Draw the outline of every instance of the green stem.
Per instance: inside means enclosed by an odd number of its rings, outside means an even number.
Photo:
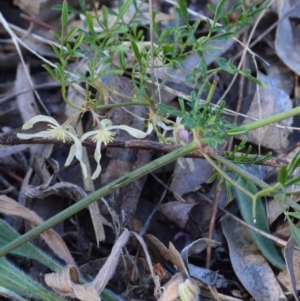
[[[272,187],[263,181],[257,178],[238,166],[233,163],[230,161],[220,156],[214,154],[210,154],[211,157],[216,160],[220,162],[237,173],[244,178],[248,180],[253,182],[254,184],[263,189],[269,189]],[[272,194],[274,198],[281,207],[283,206],[280,204],[286,203],[293,208],[298,211],[300,211],[300,205],[288,198],[285,198],[283,194],[276,191],[275,190]]]
[[[25,243],[39,235],[46,230],[54,226],[60,222],[66,219],[75,214],[89,205],[112,192],[157,169],[173,161],[194,151],[198,148],[198,142],[194,142],[181,147],[176,150],[137,169],[113,181],[107,185],[92,193],[76,203],[34,228],[29,231],[6,245],[0,249],[0,257],[4,256],[9,253],[13,250],[21,246]]]
[[[197,151],[201,152],[201,153],[206,160],[213,166],[215,170],[229,182],[242,192],[247,195],[251,198],[253,198],[253,194],[251,193],[243,187],[241,186],[235,181],[225,172],[215,163],[206,152],[200,149]]]
[[[219,77],[216,75],[215,74],[213,81],[213,82],[210,88],[209,93],[206,100],[205,104],[205,108],[208,109],[211,103],[212,98],[216,89],[217,85],[219,81]]]
[[[66,104],[75,109],[80,111],[83,109],[75,105],[70,102],[69,101],[66,95],[66,86],[62,84],[61,88],[62,92],[62,95],[63,99],[66,103]]]
[[[300,106],[285,112],[281,113],[265,118],[262,120],[258,120],[243,126],[238,129],[229,130],[225,133],[229,136],[237,135],[241,134],[272,124],[292,117],[296,115],[300,114]]]
[[[254,196],[256,199],[260,198],[264,196],[270,195],[280,188],[280,183],[278,183],[273,186],[271,186],[267,188],[263,189],[255,194]]]

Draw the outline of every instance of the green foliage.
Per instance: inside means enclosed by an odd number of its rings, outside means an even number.
[[[134,88],[133,97],[124,96],[134,105],[146,105],[149,111],[149,123],[153,128],[161,141],[167,141],[159,129],[161,123],[164,130],[169,127],[175,130],[177,126],[183,126],[185,130],[193,134],[193,142],[156,161],[160,163],[156,166],[151,163],[143,168],[143,174],[172,161],[195,150],[201,144],[214,149],[230,136],[248,132],[246,126],[241,128],[227,120],[223,113],[226,104],[223,100],[219,106],[214,107],[211,103],[218,80],[214,78],[213,82],[209,81],[210,76],[222,71],[233,75],[238,74],[265,88],[264,84],[252,75],[250,70],[239,70],[232,60],[212,55],[212,52],[219,49],[211,43],[217,40],[224,42],[236,36],[241,28],[249,25],[251,19],[264,9],[269,1],[255,1],[248,4],[244,1],[236,1],[232,4],[227,0],[221,0],[216,7],[208,6],[214,15],[213,20],[207,19],[208,31],[206,35],[199,37],[195,36],[201,21],[190,22],[186,0],[178,0],[177,14],[181,22],[172,28],[161,29],[160,23],[154,18],[157,13],[153,12],[153,20],[154,44],[145,43],[144,29],[148,30],[149,26],[142,23],[140,17],[142,1],[131,0],[117,1],[118,10],[113,10],[103,5],[101,17],[94,8],[94,13],[88,12],[85,1],[79,0],[80,10],[69,7],[66,0],[61,5],[57,5],[53,8],[61,11],[61,31],[52,31],[60,46],[51,46],[58,59],[54,67],[43,66],[61,86],[63,98],[66,104],[77,110],[78,115],[90,111],[103,133],[109,132],[111,138],[115,134],[108,131],[121,126],[110,126],[110,120],[101,120],[95,111],[107,106],[110,92],[114,92],[113,88],[105,86],[101,81],[101,77],[125,74],[130,78]],[[293,176],[294,171],[300,165],[300,151],[295,155],[290,164],[279,171],[277,184],[258,191],[252,181],[251,176],[244,170],[237,171],[234,167],[244,164],[256,165],[270,158],[270,154],[260,157],[251,154],[252,150],[251,146],[246,147],[246,140],[242,140],[231,152],[226,152],[224,161],[211,162],[216,172],[209,181],[213,181],[220,177],[227,190],[228,198],[232,199],[231,190],[234,185],[237,189],[237,193],[243,218],[250,224],[264,231],[268,231],[266,215],[260,198],[265,195],[284,195],[283,200],[287,200],[285,187],[300,183],[300,176]],[[154,63],[154,68],[164,68],[169,71],[179,69],[185,73],[185,83],[191,83],[197,88],[190,95],[189,101],[185,101],[179,96],[179,108],[174,108],[162,103],[156,103],[152,94],[148,92],[147,83],[154,80],[150,71]],[[263,254],[277,267],[284,268],[284,264],[271,242],[252,231],[251,235]],[[75,83],[86,87],[86,98],[81,106],[74,105],[67,97],[67,87]],[[84,17],[83,28],[75,27],[68,29],[68,13],[80,14]],[[77,71],[73,74],[67,71],[68,64],[80,58],[86,62],[87,72]],[[32,245],[27,244],[15,253],[36,259],[40,256]],[[295,239],[300,246],[300,232],[293,224],[290,217],[299,217],[299,212],[285,212]],[[5,230],[0,238],[0,244],[8,244],[9,237],[18,239],[16,233],[6,234],[12,231],[7,224],[0,224]],[[103,191],[112,191],[130,182],[130,173],[111,186],[103,187]],[[185,69],[181,62],[192,54],[197,55],[198,63],[190,70]],[[100,165],[102,136],[98,135],[97,164],[100,171]],[[213,56],[217,68],[210,69],[205,60],[205,55]],[[134,7],[135,11],[128,21],[126,14],[130,7]],[[0,269],[10,265],[3,257],[0,263]],[[203,93],[208,93],[205,103],[199,102]],[[96,98],[91,92],[91,87],[95,88],[100,96]],[[233,13],[239,17],[232,22],[230,17]],[[128,52],[134,57],[129,66]],[[62,132],[66,132],[66,126],[57,126]],[[149,133],[142,133],[133,136],[140,138]],[[85,133],[85,138],[87,134],[95,140],[95,134]],[[78,137],[74,135],[74,139],[82,147]],[[12,289],[15,284],[9,284],[6,289]],[[256,121],[255,126],[263,126]],[[107,128],[100,124],[104,121]],[[73,148],[73,157],[77,154]],[[110,300],[107,295],[103,300]],[[142,173],[136,172],[138,178]],[[234,180],[228,174],[234,175]],[[86,198],[91,204],[91,198]]]
[[[256,199],[256,223],[253,219],[252,210],[252,199],[236,188],[238,204],[239,202],[240,210],[244,220],[249,224],[265,232],[269,233],[268,221],[266,216],[264,207],[261,199]],[[273,242],[271,240],[252,230],[249,230],[250,234],[253,240],[264,256],[275,266],[281,269],[285,269],[285,263],[278,253],[275,247]],[[247,190],[253,194],[257,192],[255,185],[251,182],[240,178],[236,180],[239,184],[244,186]]]
[[[59,270],[61,267],[61,265],[44,252],[33,245],[29,243],[25,243],[22,247],[15,249],[13,253],[18,255],[21,256],[33,259],[46,266],[52,270],[55,271]],[[4,245],[20,236],[11,226],[7,224],[4,220],[0,219],[0,246]]]
[[[225,158],[235,163],[240,164],[250,164],[254,168],[256,164],[260,164],[264,162],[270,158],[272,154],[270,153],[264,156],[260,157],[257,156],[259,155],[251,155],[252,150],[252,146],[250,144],[247,148],[245,152],[244,149],[245,151],[247,140],[248,139],[244,139],[237,145],[235,145],[233,151],[229,152],[227,150],[224,154]],[[244,151],[244,153],[239,152]]]
[[[35,299],[43,300],[48,301],[63,301],[64,299],[53,293],[27,275],[6,259],[7,258],[2,257],[0,259],[0,280],[1,286],[12,292],[21,296],[29,296]]]
[[[163,104],[157,104],[158,112],[160,114],[164,114],[178,116],[182,118],[181,122],[184,126],[186,130],[191,131],[191,130],[196,131],[199,136],[201,136],[201,142],[210,146],[210,148],[215,149],[218,144],[222,143],[226,136],[226,130],[230,128],[234,128],[235,126],[227,121],[222,114],[223,110],[225,106],[225,101],[221,102],[220,106],[216,108],[207,105],[210,101],[208,98],[205,104],[199,104],[199,99],[198,95],[194,92],[192,92],[190,98],[190,102],[186,103],[187,108],[186,108],[182,98],[179,98],[179,102],[181,110],[175,109],[167,105]]]
[[[118,1],[118,11],[102,6],[102,17],[88,13],[84,1],[80,0],[81,12],[68,6],[65,0],[62,6],[54,6],[62,11],[62,33],[53,32],[56,38],[60,40],[61,47],[52,47],[59,59],[55,69],[44,66],[54,78],[62,85],[63,97],[67,104],[74,107],[68,100],[66,96],[66,87],[75,82],[81,83],[85,82],[87,87],[91,86],[97,89],[100,95],[109,95],[108,87],[95,85],[96,81],[103,76],[123,74],[129,75],[134,86],[134,104],[149,102],[149,109],[156,117],[169,123],[168,118],[181,117],[180,123],[188,131],[193,133],[195,139],[200,139],[202,145],[207,145],[213,150],[229,136],[245,133],[247,130],[229,122],[225,119],[223,112],[225,105],[224,100],[217,108],[210,105],[217,82],[210,83],[208,79],[210,75],[222,71],[232,74],[239,74],[264,87],[266,86],[252,75],[250,70],[239,70],[231,59],[227,60],[223,57],[213,56],[218,68],[209,69],[204,58],[204,54],[212,57],[212,52],[219,49],[211,44],[216,40],[225,42],[230,38],[234,37],[241,28],[249,25],[251,19],[267,7],[269,1],[247,3],[243,1],[237,1],[230,3],[226,0],[221,0],[216,7],[208,6],[214,15],[213,20],[206,19],[209,29],[207,35],[196,38],[196,32],[201,21],[190,22],[188,9],[185,0],[179,0],[176,10],[181,21],[177,26],[160,30],[160,23],[155,21],[155,11],[153,21],[153,27],[155,38],[154,48],[143,42],[145,38],[142,27],[148,27],[141,24],[138,13],[142,11],[140,2],[133,0]],[[161,103],[155,104],[146,89],[146,82],[152,80],[150,73],[151,59],[152,55],[156,63],[154,68],[180,69],[186,74],[185,83],[191,83],[197,88],[197,92],[193,91],[188,102],[179,97],[180,109],[173,108]],[[225,152],[225,158],[235,164],[249,164],[254,166],[263,162],[269,158],[271,154],[260,157],[251,154],[252,150],[251,146],[246,147],[246,140],[242,140],[231,152]],[[293,177],[292,173],[299,164],[299,153],[287,167],[283,167],[278,174],[278,180],[284,193],[284,187],[300,183],[300,176]],[[80,57],[86,58],[88,69],[87,75],[78,71],[77,78],[66,73],[66,67],[69,61]],[[66,33],[67,17],[70,12],[80,13],[85,16],[84,29],[72,28]],[[105,105],[108,97],[99,98],[95,101],[87,97],[85,109],[93,110]],[[190,70],[183,68],[182,61],[191,54],[196,54],[198,58],[198,64]],[[123,21],[126,13],[131,5],[136,9],[130,20]],[[134,57],[132,68],[128,70],[126,55],[130,51]],[[225,184],[229,198],[231,196],[232,183],[224,178],[221,183]],[[235,174],[236,179],[240,178],[239,174],[219,163],[219,168]],[[202,93],[209,92],[205,103],[199,103]],[[154,123],[158,137],[163,140],[160,131]],[[265,194],[270,193],[270,188],[258,193]],[[234,14],[238,17],[231,22],[230,16]],[[113,22],[109,21],[110,15],[115,17]],[[216,179],[218,171],[209,181]],[[82,108],[75,107],[79,112]],[[278,189],[277,185],[272,191]]]

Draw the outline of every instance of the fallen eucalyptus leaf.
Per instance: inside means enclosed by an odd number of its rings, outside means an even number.
[[[169,261],[179,269],[177,270],[187,276],[189,275],[186,267],[179,252],[178,252],[174,246],[170,241],[169,244],[169,248],[166,248],[163,243],[158,240],[157,238],[150,234],[146,234],[148,235],[144,235],[144,237],[149,248],[158,258],[162,257],[165,261]]]
[[[218,272],[212,271],[208,269],[202,268],[189,263],[189,256],[196,254],[198,254],[204,250],[209,246],[212,247],[216,247],[221,245],[220,243],[209,239],[202,238],[195,241],[184,248],[181,252],[181,256],[183,261],[185,265],[188,269],[190,276],[195,278],[207,285],[211,285],[217,288],[226,287],[228,282],[223,276],[218,274]]]
[[[292,235],[289,239],[287,244],[285,248],[285,259],[289,276],[291,287],[292,285],[292,291],[294,296],[296,300],[299,300],[297,287],[297,283],[299,288],[299,280],[300,282],[299,275],[299,250],[294,249],[297,245],[293,236]],[[294,254],[294,252],[296,253],[298,254]]]
[[[274,80],[270,77],[260,73],[259,78],[263,83],[267,85],[267,90],[259,86],[259,94],[257,91],[249,109],[247,115],[258,119],[262,119],[292,109],[292,102],[289,95],[283,90],[276,86]],[[259,144],[276,151],[281,151],[287,148],[289,141],[288,137],[292,131],[286,128],[278,128],[273,125],[269,125],[249,132],[247,135],[242,135],[249,141],[255,144]],[[293,122],[293,118],[288,118],[278,123],[283,126],[291,126]],[[244,119],[243,125],[247,124],[252,121]]]
[[[287,17],[284,15],[289,12],[292,13],[294,12],[299,17],[299,6],[295,9],[290,9],[295,5],[296,1],[288,0],[283,1],[274,1],[278,14],[278,18],[282,21],[278,23],[276,32],[275,47],[276,52],[280,59],[292,70],[297,74],[300,75],[299,47],[300,46],[299,33],[299,27],[291,22],[290,18],[291,14]],[[298,13],[296,13],[297,9]]]
[[[253,297],[256,300],[266,300],[287,301],[287,300],[281,288],[274,275],[274,273],[265,259],[260,253],[255,244],[252,240],[246,227],[229,218],[224,218],[221,222],[223,231],[228,243],[231,262],[234,270],[237,276],[243,285]]]

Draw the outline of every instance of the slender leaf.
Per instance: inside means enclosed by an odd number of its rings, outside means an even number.
[[[87,9],[86,8],[86,1],[84,0],[79,0],[80,7],[82,11],[82,13],[84,13],[85,14]]]
[[[142,57],[140,53],[139,49],[135,41],[133,40],[132,39],[131,44],[132,48],[136,58],[139,64],[142,65]]]
[[[288,215],[287,216],[286,214],[287,218],[291,231],[293,237],[298,246],[300,246],[300,231],[294,224],[291,220]]]
[[[183,18],[186,24],[188,24],[189,20],[188,19],[188,14],[187,5],[185,0],[178,0],[178,6],[179,6],[177,10],[182,18]]]
[[[216,9],[214,19],[214,23],[217,23],[220,18],[224,16],[225,12],[225,6],[228,0],[221,0],[218,5]]]
[[[290,163],[289,163],[287,168],[288,176],[291,176],[293,172],[294,172],[296,168],[300,166],[300,151],[298,151],[293,157]]]
[[[251,75],[251,71],[248,69],[244,69],[246,70],[238,70],[238,73],[246,77],[251,80],[255,83],[261,86],[265,89],[267,89],[267,86],[262,82],[256,78]]]
[[[283,185],[285,185],[286,181],[287,181],[288,177],[287,167],[286,166],[282,166],[284,167],[281,167],[278,173],[278,182],[282,184]]]
[[[69,13],[72,13],[81,14],[82,12],[76,9],[69,6],[68,5],[67,9]],[[52,10],[58,11],[62,11],[63,9],[63,5],[59,5],[61,4],[57,5],[54,5],[52,8]]]
[[[65,29],[66,30],[68,19],[68,8],[67,1],[65,0],[63,2],[62,11],[61,20],[62,32],[64,33]]]
[[[235,189],[237,194],[237,198],[243,218],[247,223],[263,231],[269,233],[268,223],[264,207],[262,202],[260,198],[256,200],[256,218],[257,222],[255,223],[253,219],[252,210],[253,203],[251,198],[249,196],[237,189]],[[273,242],[269,239],[263,236],[252,230],[249,230],[251,236],[253,240],[256,244],[259,249],[269,262],[280,269],[285,269],[285,264],[283,260],[279,255],[277,251]],[[245,182],[239,177],[236,182],[241,185],[253,194],[257,194],[257,190],[254,184],[250,181]]]
[[[122,5],[119,10],[118,17],[117,15],[117,20],[119,20],[123,18],[125,14],[128,10],[133,1],[134,0],[126,0]]]

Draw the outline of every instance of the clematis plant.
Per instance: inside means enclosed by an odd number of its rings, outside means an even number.
[[[173,142],[179,145],[185,145],[189,143],[189,133],[181,122],[183,118],[179,117],[176,117],[176,121],[175,122],[168,120],[167,122],[171,124],[170,126],[165,124],[162,120],[158,120],[160,121],[156,124],[164,130],[161,136],[165,136],[168,131],[172,131],[173,137],[172,142]],[[188,164],[191,171],[195,170],[194,169],[194,166],[193,161],[191,158],[186,158],[186,160]],[[179,158],[178,161],[179,165],[183,168],[185,168],[182,162],[182,158]]]
[[[37,115],[31,119],[23,125],[22,129],[25,130],[32,128],[35,123],[44,122],[48,123],[48,130],[32,134],[20,133],[17,134],[17,137],[23,139],[30,139],[35,137],[39,137],[43,138],[52,137],[57,139],[65,143],[67,141],[73,140],[74,143],[71,148],[67,159],[64,166],[68,166],[72,161],[75,156],[80,163],[83,174],[86,179],[87,175],[87,169],[85,165],[82,160],[82,145],[79,139],[76,134],[75,130],[70,124],[73,118],[73,115],[66,121],[61,125],[53,118],[48,116],[41,115]]]
[[[108,119],[104,119],[100,121],[97,121],[99,128],[96,130],[87,132],[81,137],[80,141],[82,142],[91,136],[92,141],[97,144],[94,153],[94,157],[97,163],[97,167],[95,171],[92,176],[92,179],[96,179],[100,174],[102,169],[100,164],[101,156],[101,147],[102,143],[106,145],[114,140],[115,132],[112,131],[118,129],[123,130],[127,132],[132,136],[136,138],[140,138],[140,139],[144,138],[151,133],[153,128],[151,124],[149,124],[147,132],[144,132],[128,126],[124,125],[117,125],[113,126],[111,121]]]

